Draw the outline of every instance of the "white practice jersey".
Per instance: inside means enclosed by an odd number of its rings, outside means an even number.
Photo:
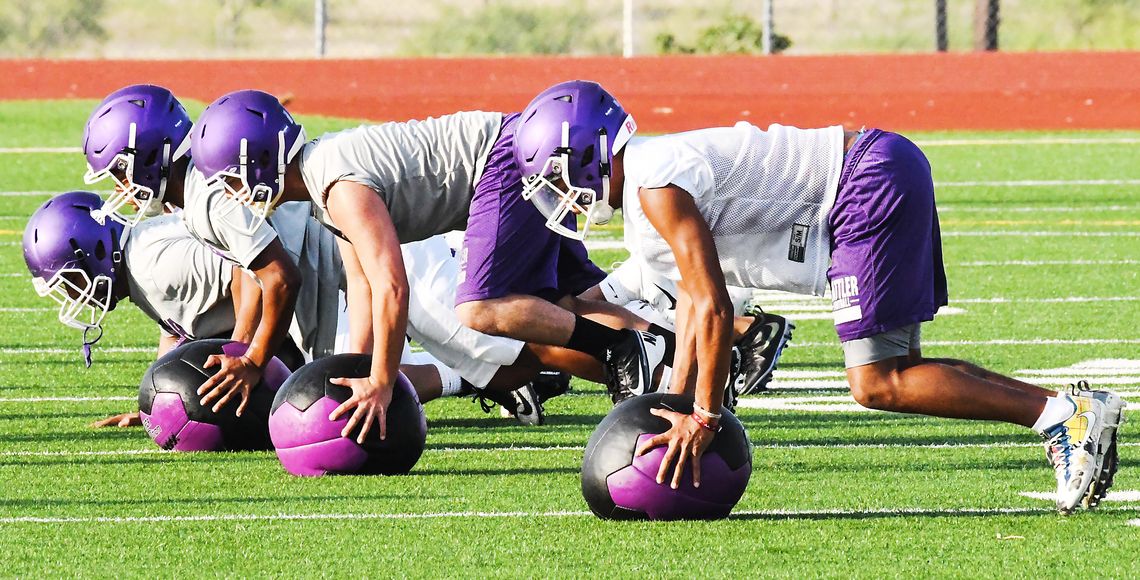
[[[123,244],[130,300],[150,318],[158,323],[168,335],[191,339],[208,338],[231,333],[235,324],[231,287],[234,266],[197,241],[187,230],[177,214],[169,214],[145,220],[126,232]]]
[[[624,157],[625,185],[622,202],[628,246],[652,268],[674,281],[680,278],[673,252],[643,214],[638,194],[639,188],[659,188],[671,184],[689,192],[710,228],[728,286],[822,295],[827,285],[826,273],[829,266],[830,246],[827,216],[834,203],[843,160],[843,129],[839,126],[808,130],[772,124],[766,131],[742,121],[733,127],[707,129],[630,141]]]
[[[370,187],[381,197],[391,217],[401,243],[416,241],[456,229],[465,229],[474,188],[482,174],[488,155],[498,136],[503,118],[503,114],[477,111],[452,114],[426,120],[363,126],[325,135],[305,145],[300,153],[300,169],[306,186],[317,208],[315,214],[320,221],[333,228],[338,228],[326,211],[328,190],[338,181],[350,181]]]
[[[308,202],[292,202],[281,204],[266,222],[258,222],[250,209],[227,198],[222,187],[207,187],[201,172],[190,170],[187,175],[184,193],[185,205],[182,215],[188,230],[196,238],[224,258],[248,270],[255,260],[274,240],[278,239],[301,272],[302,282],[289,332],[291,338],[308,358],[319,358],[334,353],[338,310],[338,292],[345,288],[345,274],[335,236],[312,217],[312,205]]]

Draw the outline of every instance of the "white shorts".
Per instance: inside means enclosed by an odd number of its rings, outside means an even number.
[[[484,388],[501,367],[514,364],[524,346],[523,341],[480,333],[461,324],[455,311],[455,299],[458,270],[458,262],[442,235],[425,240],[404,244],[401,248],[410,289],[409,304],[408,336],[441,362],[454,370],[464,379],[477,388]]]

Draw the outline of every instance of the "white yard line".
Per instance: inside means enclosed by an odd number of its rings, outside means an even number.
[[[80,348],[38,348],[16,347],[9,347],[5,348],[0,348],[0,355],[34,355],[57,354],[74,354],[79,352]],[[92,350],[97,353],[157,353],[157,346],[154,347],[108,347],[104,348],[96,347]]]
[[[137,401],[139,397],[117,396],[105,396],[103,397],[16,397],[0,398],[0,403],[31,403],[54,402],[106,402],[129,401]]]
[[[1119,137],[1041,137],[1034,138],[988,139],[984,138],[968,139],[949,139],[917,140],[913,141],[921,147],[991,146],[1051,145],[1078,145],[1101,144],[1140,144],[1140,138]]]
[[[1104,499],[1104,501],[1113,502],[1140,502],[1140,491],[1132,490],[1123,490],[1119,491],[1110,491]],[[1056,492],[1034,492],[1020,492],[1019,495],[1027,498],[1051,501],[1055,500],[1056,496]]]
[[[1125,185],[1140,185],[1140,179],[1082,179],[1080,180],[988,180],[935,182],[935,187],[1024,187],[1071,186],[1077,185],[1084,186]]]
[[[168,515],[164,516],[100,516],[78,517],[18,516],[0,518],[0,524],[34,523],[39,524],[62,524],[181,523],[231,521],[397,520],[493,518],[506,519],[521,519],[587,517],[593,516],[590,511],[495,512],[473,511],[457,511],[453,512],[395,513],[225,514]],[[911,507],[907,508],[887,508],[853,509],[846,508],[746,510],[735,511],[731,517],[754,517],[784,519],[855,516],[985,516],[1051,514],[1056,510],[1049,508],[1025,507],[964,508]],[[1097,511],[1133,511],[1123,507],[1105,506]]]
[[[1115,204],[1111,205],[1061,206],[1030,205],[1026,206],[1009,206],[1001,205],[973,206],[966,204],[946,203],[937,207],[939,214],[962,212],[1007,214],[1012,213],[1060,213],[1110,211],[1131,211],[1140,210],[1140,205],[1129,205]]]
[[[980,267],[1041,266],[1095,266],[1136,265],[1140,264],[1140,260],[1129,259],[1119,260],[1079,260],[1036,260],[983,261],[963,262],[948,265],[960,267]]]
[[[81,147],[0,147],[0,154],[67,154],[82,153]]]
[[[1140,231],[1091,232],[1087,231],[1031,231],[1009,230],[999,230],[995,231],[943,231],[941,235],[945,237],[1140,237]]]

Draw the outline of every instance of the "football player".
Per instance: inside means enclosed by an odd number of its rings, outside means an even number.
[[[773,124],[766,131],[748,123],[644,139],[621,148],[614,129],[622,115],[612,96],[596,83],[572,81],[549,88],[528,105],[517,131],[518,143],[532,144],[519,154],[536,159],[524,174],[526,193],[558,232],[563,216],[578,212],[592,218],[622,208],[634,249],[650,267],[678,283],[677,344],[671,391],[695,394],[694,412],[688,416],[660,408],[652,412],[670,421],[672,428],[642,444],[639,455],[661,444],[669,446],[656,480],[678,487],[684,468],[691,463],[694,485],[700,485],[699,457],[716,435],[729,359],[733,312],[726,285],[821,295],[830,284],[835,326],[844,350],[848,381],[857,402],[869,408],[942,417],[1005,421],[1031,428],[1043,436],[1057,479],[1057,508],[1063,513],[1098,502],[1114,469],[1115,433],[1122,417],[1123,400],[1108,392],[1059,393],[1009,378],[961,360],[923,357],[919,330],[948,299],[930,166],[922,152],[906,138],[883,130],[846,131],[840,126],[806,130]]]
[[[167,89],[151,85],[133,85],[112,93],[94,110],[85,128],[84,149],[88,162],[87,182],[112,181],[116,188],[102,208],[106,216],[114,222],[130,225],[161,212],[164,205],[184,211],[191,233],[223,257],[249,271],[259,283],[245,285],[252,297],[244,301],[253,312],[241,318],[234,338],[253,345],[242,358],[220,357],[209,362],[224,366],[235,361],[254,372],[246,374],[245,381],[222,381],[226,373],[220,372],[204,386],[206,402],[240,395],[242,386],[256,384],[266,344],[272,342],[257,333],[268,327],[271,335],[285,328],[309,360],[333,353],[337,327],[338,288],[344,288],[344,275],[335,237],[310,216],[309,202],[284,204],[268,222],[254,225],[248,209],[207,194],[195,195],[208,189],[188,153],[190,121],[183,107]],[[542,422],[541,403],[528,383],[514,390],[503,388],[504,379],[499,379],[494,390],[478,392],[500,403],[522,423],[535,424]],[[428,355],[439,376],[428,382],[446,381],[444,395],[468,394],[472,387],[461,384],[456,372]],[[344,347],[352,352],[367,351],[368,336],[357,334],[357,344],[348,341]],[[489,381],[476,375],[474,382],[480,389]],[[296,294],[295,308],[283,307]],[[263,318],[260,312],[272,310],[276,315]],[[133,215],[125,212],[132,207],[136,210]]]
[[[408,323],[409,287],[399,245],[467,226],[456,300],[462,322],[477,331],[529,342],[523,352],[540,361],[529,373],[548,366],[601,382],[604,367],[610,376],[639,374],[648,366],[642,341],[657,339],[632,331],[615,330],[583,316],[588,314],[604,321],[649,326],[624,310],[605,303],[578,301],[573,296],[603,278],[601,272],[586,259],[584,246],[567,244],[541,227],[541,215],[536,217],[542,237],[525,238],[526,229],[500,219],[497,204],[514,196],[499,195],[504,187],[516,187],[517,179],[497,171],[511,154],[510,135],[518,116],[469,111],[421,121],[364,126],[324,136],[306,144],[301,128],[275,98],[260,91],[238,91],[216,100],[200,117],[192,134],[194,164],[212,187],[226,190],[217,203],[233,198],[254,212],[250,222],[225,224],[227,230],[250,237],[279,204],[290,201],[312,201],[317,218],[339,236],[347,274],[353,336],[369,337],[374,360],[370,377],[337,381],[353,389],[353,396],[333,413],[334,418],[352,410],[345,433],[358,429],[362,439],[377,418],[383,435],[383,412],[391,398],[391,381]],[[463,304],[495,300],[521,312],[537,304],[526,325],[507,315],[475,320]],[[531,277],[512,272],[510,281],[487,268],[471,268],[474,261],[506,269],[512,260],[543,267]],[[512,240],[513,256],[504,250],[485,258],[479,249],[497,246],[483,238],[519,234]],[[190,230],[217,228],[218,218],[188,208]],[[559,336],[544,334],[550,307],[571,327]],[[542,298],[556,299],[582,315],[555,306]],[[530,367],[529,361],[518,360],[518,367]],[[574,325],[585,330],[572,337]]]

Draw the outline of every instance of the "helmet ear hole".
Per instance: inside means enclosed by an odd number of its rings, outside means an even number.
[[[158,151],[157,149],[152,149],[150,153],[145,160],[144,163],[145,166],[150,166],[154,165],[157,159]]]
[[[106,255],[106,249],[104,244],[102,240],[99,240],[96,245],[94,251],[95,256],[97,260],[101,260],[105,259]]]
[[[586,167],[593,162],[594,158],[595,149],[595,145],[591,144],[584,149],[581,162],[581,167]]]

